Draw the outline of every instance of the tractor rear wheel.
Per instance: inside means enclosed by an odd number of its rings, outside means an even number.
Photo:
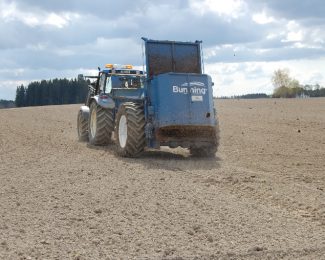
[[[116,118],[116,132],[115,130],[116,140],[117,152],[120,156],[125,157],[136,157],[140,155],[143,151],[145,146],[145,120],[143,106],[132,102],[126,102],[120,106]]]
[[[195,157],[215,157],[215,155],[218,149],[219,143],[219,138],[220,140],[219,134],[220,130],[219,129],[219,125],[216,125],[215,133],[213,137],[213,139],[210,145],[205,146],[201,146],[197,147],[198,146],[192,146],[189,148],[190,152],[191,155]]]
[[[81,110],[80,110],[78,114],[77,123],[78,137],[79,141],[88,141],[88,121],[84,116]]]
[[[89,143],[93,145],[106,145],[110,142],[112,134],[112,132],[114,128],[114,123],[113,119],[114,117],[113,110],[103,108],[103,107],[99,106],[96,102],[92,102],[90,106],[89,122],[88,126],[89,138]]]

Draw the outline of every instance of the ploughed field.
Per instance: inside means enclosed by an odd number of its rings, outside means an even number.
[[[279,259],[325,259],[325,99],[223,100],[216,100],[220,120],[221,142],[216,159],[192,158],[184,149],[148,151],[139,159],[120,158],[114,154],[114,145],[95,147],[77,141],[76,121],[79,105],[35,107],[0,110],[0,259],[194,259]]]

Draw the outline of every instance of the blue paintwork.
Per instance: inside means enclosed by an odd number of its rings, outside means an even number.
[[[132,89],[125,89],[120,88],[116,89],[112,89],[112,91],[111,93],[113,98],[116,99],[121,98],[121,99],[125,98],[130,99],[144,99],[144,88]]]
[[[189,125],[212,126],[216,124],[214,116],[214,111],[212,93],[212,86],[210,76],[203,74],[170,73],[169,73],[153,76],[153,78],[148,85],[148,96],[154,111],[154,119],[153,123],[156,128],[174,125]]]
[[[125,89],[119,88],[117,89],[112,89],[111,95],[113,99],[114,99],[116,104],[115,107],[118,109],[121,104],[125,102],[130,102],[143,103],[145,98],[145,90],[144,88],[134,89]]]
[[[112,80],[112,89],[109,95],[115,103],[115,113],[123,102],[131,101],[143,104],[146,123],[145,131],[147,139],[147,147],[158,148],[160,145],[160,141],[154,133],[163,127],[176,126],[184,127],[189,126],[200,126],[215,127],[217,123],[215,117],[215,111],[213,103],[212,83],[210,75],[202,74],[201,47],[201,42],[186,42],[160,41],[150,40],[143,38],[145,42],[147,75],[144,84],[141,88],[119,88],[119,81]],[[112,69],[104,69],[102,72],[111,74],[113,78]],[[142,71],[133,70],[132,74],[138,74],[143,75]],[[121,69],[127,73],[125,69]]]

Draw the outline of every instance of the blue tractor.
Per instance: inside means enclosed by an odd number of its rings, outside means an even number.
[[[85,105],[80,108],[78,115],[78,135],[80,141],[88,141],[92,145],[104,145],[115,141],[117,154],[124,157],[137,157],[147,148],[153,148],[158,149],[163,146],[188,148],[192,156],[214,156],[217,150],[219,142],[219,127],[214,106],[212,89],[213,83],[210,76],[202,73],[201,42],[183,42],[150,40],[143,37],[145,48],[146,72],[134,69],[131,65],[117,67],[111,64],[107,64],[104,69],[99,71],[98,76],[92,76],[95,80],[89,87],[89,92]]]

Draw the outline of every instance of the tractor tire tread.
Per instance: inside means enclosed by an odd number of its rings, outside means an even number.
[[[88,141],[88,120],[84,118],[81,109],[78,114],[77,125],[78,135],[79,141]]]
[[[120,156],[127,157],[137,157],[143,152],[145,145],[145,134],[144,129],[145,125],[145,121],[143,105],[130,102],[126,102],[121,106],[117,115],[117,120],[124,114],[127,118],[127,142],[125,147],[121,148],[117,139],[117,152]],[[117,121],[116,126],[118,128],[119,124]],[[117,130],[117,137],[118,135],[118,129]]]
[[[91,110],[92,112],[92,109],[96,109],[97,117],[97,123],[96,134],[94,138],[89,138],[91,144],[96,145],[107,145],[111,140],[112,131],[114,130],[114,115],[113,110],[103,108],[96,103],[94,101],[91,105]]]

